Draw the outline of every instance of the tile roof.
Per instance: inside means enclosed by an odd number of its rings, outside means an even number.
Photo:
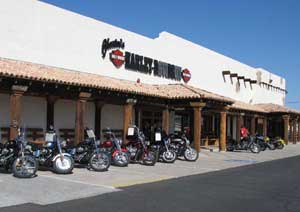
[[[300,111],[296,110],[283,106],[271,103],[267,103],[269,104],[257,104],[255,105],[261,108],[267,112],[270,113],[285,113],[300,114]]]
[[[260,107],[256,105],[249,104],[244,102],[239,101],[235,101],[230,107],[232,109],[243,110],[247,111],[256,112],[267,113],[267,111]]]
[[[69,85],[89,87],[120,92],[142,95],[171,99],[214,99],[218,101],[233,102],[227,98],[196,88],[182,84],[158,85],[153,85],[141,83],[137,83],[126,80],[119,79],[83,72],[43,65],[22,61],[3,58],[0,58],[0,75],[3,76],[34,80]]]

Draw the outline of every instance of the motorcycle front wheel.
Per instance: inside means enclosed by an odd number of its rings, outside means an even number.
[[[125,152],[119,151],[115,153],[112,159],[113,160],[113,164],[120,167],[124,167],[128,166],[129,162],[129,157],[127,153]]]
[[[274,144],[268,144],[269,151],[270,150],[275,150],[276,148]]]
[[[30,178],[34,176],[35,176],[36,173],[38,168],[38,164],[34,157],[27,155],[26,155],[23,157],[21,156],[15,159],[12,166],[12,171],[14,176],[20,178]]]
[[[170,150],[168,151],[164,151],[162,154],[162,158],[163,162],[168,163],[174,163],[177,157],[177,155],[175,151]]]
[[[72,157],[68,156],[64,155],[62,160],[61,157],[57,157],[53,163],[53,168],[55,173],[60,174],[70,174],[72,172],[74,165],[74,161]]]
[[[284,147],[284,146],[280,141],[277,146],[277,149],[283,149]]]
[[[95,171],[100,172],[107,171],[111,164],[110,156],[108,154],[101,152],[103,153],[98,153],[93,155],[90,159],[89,164],[91,168]]]
[[[184,156],[185,160],[190,161],[196,161],[198,159],[199,155],[197,151],[193,148],[189,147],[191,148],[187,148],[184,152]]]
[[[147,151],[149,152],[144,153],[142,157],[142,161],[144,165],[150,166],[154,166],[157,160],[156,157],[156,152],[152,151]]]
[[[259,153],[261,150],[259,145],[254,143],[253,142],[250,146],[250,151],[253,153]]]

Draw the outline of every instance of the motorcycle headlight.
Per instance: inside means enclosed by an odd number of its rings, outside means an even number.
[[[66,141],[61,141],[61,147],[63,147],[63,148],[67,146],[67,145]]]

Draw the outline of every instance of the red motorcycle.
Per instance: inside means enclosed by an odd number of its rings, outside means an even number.
[[[122,148],[122,140],[117,138],[116,138],[115,134],[110,130],[112,129],[107,128],[104,132],[104,136],[105,140],[101,142],[100,147],[111,153],[112,163],[117,166],[123,167],[128,166],[129,162],[129,153],[127,149],[126,148]]]
[[[146,142],[146,140],[144,134],[140,131],[138,127],[134,126],[133,126],[128,129],[128,133],[127,138],[129,142],[127,143],[126,148],[130,154],[130,158],[131,162],[137,162],[141,163],[145,165],[154,166],[157,160],[156,154],[157,156],[156,151],[150,149],[150,142]]]

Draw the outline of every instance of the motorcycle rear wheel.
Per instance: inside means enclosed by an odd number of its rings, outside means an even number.
[[[196,161],[198,159],[199,155],[197,151],[193,148],[189,147],[191,148],[187,148],[184,152],[184,156],[185,160],[190,161]]]
[[[170,150],[168,151],[164,151],[162,154],[162,158],[163,162],[168,163],[174,163],[177,158],[177,155],[175,151]]]
[[[120,167],[124,167],[128,166],[129,162],[129,158],[128,154],[124,152],[119,151],[113,156],[112,161],[113,159],[113,164]]]
[[[250,151],[253,153],[258,153],[256,154],[260,153],[261,149],[259,145],[257,144],[252,143],[250,146]]]
[[[111,164],[110,156],[108,154],[104,153],[96,153],[98,154],[94,154],[90,159],[89,164],[91,168],[95,171],[100,172],[107,171]]]
[[[60,174],[70,174],[72,172],[74,165],[74,161],[72,157],[68,156],[65,155],[63,158],[63,162],[60,157],[57,157],[53,163],[53,168],[55,173]]]
[[[35,176],[36,173],[38,168],[38,164],[34,157],[27,155],[26,155],[23,157],[21,156],[15,159],[12,166],[12,171],[14,176],[18,178],[30,178],[34,176]]]
[[[154,166],[157,160],[156,157],[156,153],[154,151],[150,151],[148,152],[143,154],[142,159],[143,164],[149,166]]]

